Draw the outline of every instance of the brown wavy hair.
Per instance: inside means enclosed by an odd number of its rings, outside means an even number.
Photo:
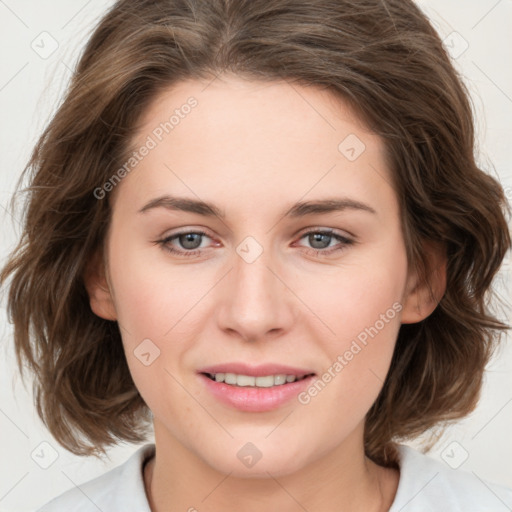
[[[505,329],[511,328],[491,314],[488,299],[496,294],[490,286],[512,242],[506,217],[511,211],[499,182],[479,168],[475,161],[473,115],[468,92],[443,47],[441,39],[418,7],[410,0],[124,0],[116,2],[99,22],[84,49],[64,99],[38,141],[17,185],[30,173],[23,213],[23,235],[0,274],[0,284],[12,277],[8,293],[8,313],[14,325],[14,343],[22,380],[24,362],[34,376],[34,396],[39,416],[59,443],[77,455],[97,455],[118,441],[145,442],[150,426],[149,410],[137,390],[129,372],[117,323],[99,318],[91,310],[83,278],[87,263],[102,248],[111,213],[110,199],[97,199],[94,193],[128,159],[141,116],[156,95],[184,79],[211,79],[223,72],[258,81],[285,81],[327,89],[352,106],[366,125],[383,139],[401,212],[401,224],[409,263],[428,285],[432,269],[422,244],[431,240],[447,249],[446,292],[433,312],[419,323],[401,325],[390,369],[379,396],[365,418],[365,453],[380,465],[396,467],[396,440],[410,439],[439,424],[465,416],[477,406],[485,368]]]

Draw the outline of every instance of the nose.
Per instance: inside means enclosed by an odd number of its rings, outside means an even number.
[[[256,243],[238,246],[232,257],[232,269],[224,279],[218,304],[217,319],[220,328],[225,331],[246,341],[254,342],[275,337],[290,330],[296,322],[298,317],[299,302],[293,292],[293,280],[276,258],[272,257],[271,250],[264,250],[258,255],[260,251]]]

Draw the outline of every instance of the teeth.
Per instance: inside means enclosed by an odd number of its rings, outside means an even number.
[[[239,375],[235,376],[233,373],[234,378],[234,382],[227,382],[230,384],[235,384],[238,386],[255,386],[256,380],[256,378],[251,376]]]
[[[225,375],[224,382],[227,384],[236,385],[237,383],[237,379],[235,374],[230,373],[226,373]]]
[[[274,376],[274,384],[277,385],[281,385],[287,382],[286,381],[287,376],[283,374],[279,374]],[[295,380],[294,376],[289,376],[294,379],[289,382],[293,382]]]
[[[259,376],[255,378],[255,383],[256,387],[271,387],[275,385],[275,376],[269,375],[271,376]]]
[[[271,387],[293,382],[301,379],[304,377],[298,377],[294,375],[278,374],[279,375],[260,376],[256,377],[231,373],[218,373],[214,374],[208,374],[211,378],[217,382],[223,382],[227,384],[243,387],[249,386],[254,387]]]

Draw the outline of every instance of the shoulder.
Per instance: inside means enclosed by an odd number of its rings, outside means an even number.
[[[76,512],[94,512],[112,510],[120,510],[138,512],[150,512],[145,492],[142,470],[145,460],[153,455],[155,448],[155,444],[146,444],[133,453],[125,462],[102,475],[85,483],[72,488],[52,500],[40,508],[35,512],[60,512],[64,510]]]
[[[405,445],[398,445],[400,461],[400,477],[398,487],[393,504],[388,512],[422,512],[433,511],[440,512],[444,511],[455,512],[502,512],[512,509],[512,489],[481,479],[476,473],[451,468],[446,464]]]

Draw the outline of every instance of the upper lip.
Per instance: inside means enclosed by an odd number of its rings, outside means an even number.
[[[252,366],[242,362],[230,362],[204,367],[198,370],[199,373],[217,374],[218,373],[231,373],[241,375],[253,376],[257,377],[259,376],[278,375],[280,374],[293,375],[300,377],[315,373],[312,370],[279,364],[270,363]]]

